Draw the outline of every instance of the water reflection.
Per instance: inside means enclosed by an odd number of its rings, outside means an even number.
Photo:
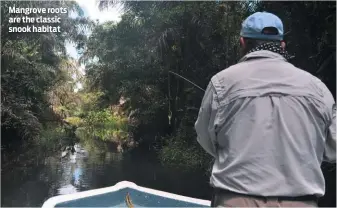
[[[70,194],[78,192],[77,188],[70,184],[68,185],[62,186],[62,187],[58,189],[58,193],[59,195]]]
[[[47,158],[27,168],[24,162],[19,166],[14,169],[2,172],[2,181],[1,186],[2,190],[1,197],[1,206],[41,206],[45,200],[52,196],[68,194],[91,189],[101,188],[113,185],[120,181],[125,180],[134,182],[138,185],[189,196],[194,197],[207,199],[210,192],[208,185],[208,178],[195,172],[188,172],[177,169],[167,168],[156,162],[153,158],[143,153],[127,154],[122,154],[110,152],[105,152],[101,153],[93,151],[87,152],[82,147],[76,146],[80,148],[78,152],[61,159],[60,156]]]

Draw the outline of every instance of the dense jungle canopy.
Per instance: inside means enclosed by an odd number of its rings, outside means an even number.
[[[276,14],[282,19],[285,29],[285,39],[289,53],[295,55],[294,65],[320,78],[328,87],[335,97],[336,91],[336,2],[312,1],[308,2],[302,1],[295,2],[253,1],[227,2],[221,1],[175,2],[163,1],[153,2],[131,1],[118,2],[110,1],[101,1],[99,6],[103,9],[116,5],[122,6],[123,12],[121,21],[100,24],[83,16],[81,9],[74,1],[1,1],[1,133],[2,139],[1,146],[3,150],[10,149],[13,144],[34,143],[50,149],[59,149],[75,137],[86,137],[87,142],[99,139],[105,142],[113,142],[120,146],[143,148],[156,152],[163,162],[186,167],[201,167],[208,170],[211,158],[197,145],[194,125],[204,92],[169,71],[179,74],[205,89],[211,77],[218,72],[236,63],[239,59],[239,33],[242,21],[249,15],[257,11],[266,11]],[[66,7],[77,16],[72,18],[66,14],[62,15],[61,33],[8,33],[8,8],[14,5],[21,7]],[[82,57],[78,60],[71,58],[66,54],[65,45],[68,42],[75,43]],[[85,65],[85,75],[79,71],[80,64]],[[77,83],[81,83],[83,88],[75,90]]]

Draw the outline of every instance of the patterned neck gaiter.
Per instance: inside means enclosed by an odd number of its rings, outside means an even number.
[[[275,43],[264,43],[252,49],[247,53],[249,53],[262,50],[267,50],[272,52],[277,53],[281,55],[288,61],[294,58],[294,56],[288,54],[288,52],[284,50],[281,46]]]

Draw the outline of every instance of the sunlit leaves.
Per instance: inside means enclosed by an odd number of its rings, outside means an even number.
[[[1,127],[5,129],[9,129],[16,135],[9,135],[15,137],[15,136],[27,138],[36,137],[40,130],[41,124],[48,120],[55,120],[55,118],[45,118],[46,112],[50,112],[50,106],[48,94],[58,84],[60,86],[58,92],[71,91],[71,87],[62,86],[68,81],[69,74],[64,74],[64,71],[71,68],[64,63],[68,61],[65,52],[65,41],[78,43],[79,48],[83,48],[86,39],[84,35],[92,24],[80,14],[81,10],[79,6],[75,2],[65,1],[6,1],[1,3],[1,55],[2,59],[1,66]],[[17,7],[30,8],[42,7],[46,8],[55,7],[65,7],[78,14],[76,19],[68,18],[67,14],[60,14],[62,21],[61,25],[62,33],[8,33],[8,8],[14,5]],[[51,16],[53,14],[45,14]]]

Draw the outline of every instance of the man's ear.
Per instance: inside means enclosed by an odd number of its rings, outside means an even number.
[[[286,45],[285,41],[282,40],[281,42],[281,46],[284,50],[286,46]]]
[[[245,41],[243,37],[240,37],[240,44],[243,49],[244,47],[245,49],[246,45]]]

